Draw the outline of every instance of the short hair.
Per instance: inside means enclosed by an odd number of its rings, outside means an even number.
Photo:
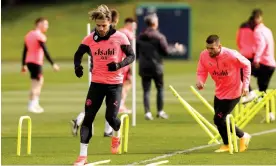
[[[104,19],[108,19],[106,20],[112,21],[112,16],[111,12],[107,6],[105,5],[101,5],[99,6],[95,9],[91,11],[88,13],[91,20]]]
[[[218,35],[211,35],[207,37],[206,42],[207,44],[211,44],[215,42],[216,42],[216,43],[220,41],[218,40],[220,40]]]
[[[157,13],[154,13],[150,14],[144,17],[144,20],[147,26],[151,26],[155,23],[153,22],[158,19],[157,15],[155,14]]]
[[[135,22],[133,18],[128,17],[128,19],[127,17],[124,21],[125,25],[127,23],[131,23]]]
[[[45,17],[40,17],[35,20],[35,25],[37,25],[41,22],[47,20]]]
[[[119,12],[115,9],[111,9],[111,22],[114,23],[118,22],[119,18]]]
[[[257,8],[256,10],[255,8],[252,12],[251,16],[254,18],[258,18],[263,15],[263,11],[262,10]]]

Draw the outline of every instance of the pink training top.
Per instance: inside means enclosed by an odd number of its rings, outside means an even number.
[[[208,74],[209,73],[214,81],[216,86],[215,93],[216,97],[220,99],[233,99],[237,98],[241,96],[242,88],[248,89],[250,80],[251,69],[251,65],[249,60],[248,60],[237,51],[228,48],[222,47],[221,51],[219,55],[213,58],[210,57],[207,50],[201,51],[200,58],[198,63],[197,72],[197,79],[203,83],[205,83],[207,78]],[[240,69],[243,68],[243,84],[241,78],[241,74]]]
[[[93,60],[92,79],[91,81],[95,83],[110,84],[122,84],[124,75],[123,74],[123,70],[122,68],[116,71],[108,71],[108,67],[107,64],[113,62],[114,62],[118,63],[122,61],[124,57],[126,57],[125,53],[121,50],[121,45],[130,45],[130,43],[126,36],[122,33],[118,31],[116,31],[108,40],[104,40],[97,42],[93,41],[93,36],[95,32],[93,32],[89,35],[83,39],[82,44],[89,46],[92,54]]]
[[[134,40],[135,36],[134,36],[133,32],[132,32],[126,28],[123,28],[119,29],[119,31],[125,34],[129,40],[129,41]]]
[[[46,37],[41,31],[37,30],[31,30],[25,37],[25,42],[27,49],[27,54],[25,62],[28,63],[32,63],[40,65],[44,64],[43,63],[44,52],[41,46],[40,45],[39,41],[44,42],[46,42],[47,38]]]
[[[253,59],[254,58],[253,56],[255,52],[255,48],[254,35],[253,30],[252,30],[248,27],[241,27],[243,28],[239,28],[239,31],[238,29],[236,40],[239,51],[242,55],[249,59]]]
[[[270,29],[265,26],[265,25],[261,23],[255,27],[254,34],[255,41],[256,45],[256,50],[255,55],[254,62],[262,64],[267,66],[276,67],[275,57],[274,52],[274,42],[273,35]]]

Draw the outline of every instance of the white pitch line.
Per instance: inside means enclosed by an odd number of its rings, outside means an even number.
[[[165,161],[161,161],[153,163],[148,164],[145,166],[154,166],[164,164],[169,162],[169,160],[163,160]]]
[[[84,166],[92,166],[101,164],[105,164],[111,162],[111,160],[101,160],[103,161],[99,161],[87,164]]]
[[[143,164],[154,161],[167,158],[173,156],[180,154],[187,153],[198,150],[203,149],[210,147],[217,146],[217,144],[213,144],[209,145],[203,145],[199,146],[184,150],[180,151],[177,151],[172,153],[166,154],[159,156],[149,159],[137,162],[131,163],[133,164],[128,164],[128,166],[138,165],[139,164]],[[253,136],[258,136],[262,135],[276,132],[276,129],[270,129],[272,130],[268,130],[256,133],[250,134]]]

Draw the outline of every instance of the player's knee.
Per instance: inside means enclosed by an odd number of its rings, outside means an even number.
[[[214,124],[217,126],[222,126],[223,125],[225,120],[224,121],[223,117],[219,116],[219,114],[216,114],[214,117]]]
[[[110,114],[106,114],[106,116],[105,117],[110,126],[116,131],[118,131],[120,129],[120,125],[121,123],[120,119],[119,119],[115,116]]]
[[[82,125],[80,131],[81,143],[88,144],[90,139],[91,139],[92,135],[91,128],[88,127],[84,125]]]
[[[83,125],[88,127],[91,128],[92,128],[92,124],[95,117],[93,113],[89,112],[86,112],[84,118],[82,125],[83,123]]]

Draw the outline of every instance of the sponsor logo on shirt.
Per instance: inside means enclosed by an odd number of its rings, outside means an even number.
[[[214,76],[228,76],[228,71],[227,70],[223,70],[219,72],[214,70],[212,74]]]
[[[115,55],[115,51],[116,52],[114,48],[113,49],[109,48],[110,49],[105,50],[98,48],[99,49],[95,51],[94,54],[96,56],[101,56],[101,59],[106,60],[108,59],[108,57]]]

